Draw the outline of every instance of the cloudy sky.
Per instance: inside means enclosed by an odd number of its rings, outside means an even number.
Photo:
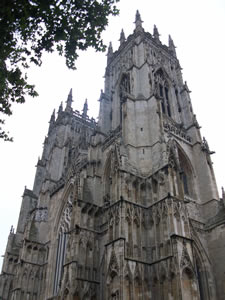
[[[183,78],[187,81],[191,94],[193,107],[199,123],[202,127],[201,133],[208,141],[211,150],[217,151],[212,157],[220,194],[221,186],[225,184],[225,179],[223,175],[223,168],[225,164],[224,150],[225,146],[224,136],[225,124],[225,86],[224,82],[225,58],[225,0],[159,0],[155,1],[145,0],[121,0],[119,5],[120,11],[120,17],[110,18],[109,26],[104,34],[104,40],[107,45],[112,40],[114,52],[117,48],[121,29],[123,28],[126,36],[133,32],[134,27],[135,11],[139,9],[143,22],[144,30],[152,33],[154,24],[156,24],[161,35],[161,40],[164,44],[168,44],[168,34],[171,34],[177,49],[177,55],[183,70]],[[44,56],[42,68],[33,67],[29,72],[30,82],[35,84],[39,93],[39,97],[34,99],[27,97],[26,103],[22,105],[14,105],[13,114],[7,121],[7,127],[14,139],[13,143],[0,142],[0,225],[0,255],[4,254],[7,238],[11,225],[16,227],[24,186],[32,189],[35,172],[35,168],[38,158],[42,153],[42,145],[48,129],[48,122],[54,107],[56,111],[61,101],[65,102],[70,89],[73,88],[73,108],[80,110],[86,97],[88,99],[89,109],[89,116],[98,117],[98,101],[100,90],[104,88],[104,73],[106,62],[106,54],[89,50],[81,53],[77,63],[77,71],[67,71],[63,58],[52,54]]]

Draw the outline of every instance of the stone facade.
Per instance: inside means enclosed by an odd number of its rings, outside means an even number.
[[[100,96],[100,110],[98,123],[87,115],[87,101],[82,113],[72,110],[72,90],[68,96],[65,109],[60,105],[56,119],[54,112],[50,120],[48,135],[45,139],[42,157],[38,161],[33,190],[25,189],[17,229],[10,232],[0,279],[0,299],[29,300],[65,299],[70,300],[120,300],[162,300],[223,300],[225,293],[225,265],[224,260],[225,238],[225,196],[219,200],[210,154],[212,154],[206,140],[201,138],[200,128],[192,109],[189,88],[182,78],[181,69],[171,37],[168,46],[162,44],[156,26],[152,35],[144,31],[139,13],[137,11],[134,32],[126,39],[122,30],[119,49],[113,53],[112,45],[109,46],[105,76],[105,87]]]

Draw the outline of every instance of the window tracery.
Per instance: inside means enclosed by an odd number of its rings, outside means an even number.
[[[171,117],[171,110],[169,98],[169,86],[168,82],[165,78],[164,73],[162,69],[160,69],[155,73],[154,77],[155,85],[155,89],[157,96],[159,96],[161,100],[161,104],[162,112],[170,117]]]
[[[67,238],[67,232],[69,231],[71,219],[73,205],[72,204],[72,200],[70,195],[69,197],[63,212],[60,223],[58,235],[58,242],[56,258],[56,267],[55,271],[54,288],[54,294],[55,296],[58,292],[60,287],[63,270],[63,266],[65,261],[66,252]]]

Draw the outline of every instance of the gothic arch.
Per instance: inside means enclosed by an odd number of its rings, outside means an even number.
[[[54,227],[53,227],[55,232],[57,233],[59,229],[60,220],[62,217],[63,213],[68,201],[68,199],[70,196],[70,195],[74,188],[74,182],[72,181],[70,181],[65,189],[63,194],[61,198],[62,200],[61,202],[60,200],[60,205],[56,214],[56,217],[54,221]]]
[[[178,143],[178,155],[180,163],[181,171],[181,180],[183,184],[183,187],[184,195],[188,196],[192,198],[195,198],[195,194],[196,194],[195,190],[194,179],[195,175],[193,167],[188,157],[182,148],[181,148]]]
[[[129,83],[129,86],[127,86],[126,90],[127,88],[126,92],[130,94],[131,92],[131,75],[130,73],[125,71],[126,70],[121,70],[115,85],[116,88],[117,86],[119,95],[120,97],[120,87],[122,82],[123,84],[123,81],[125,78],[128,79]]]
[[[196,175],[195,171],[190,159],[189,158],[187,154],[183,148],[177,140],[173,139],[174,143],[175,142],[178,149],[182,154],[187,162],[190,168],[192,173],[193,173],[194,178]]]
[[[171,81],[168,75],[165,70],[162,66],[159,66],[154,72],[154,86],[155,92],[154,90],[155,95],[157,95],[161,101],[161,106],[162,112],[170,117],[172,116],[172,109],[171,111],[172,106],[170,92],[171,85]]]
[[[167,81],[169,85],[172,85],[172,79],[171,81],[170,77],[163,66],[159,64],[156,64],[154,70],[154,74],[155,74],[159,72],[161,72],[163,76]]]
[[[67,239],[67,232],[69,231],[70,227],[72,213],[73,205],[73,199],[71,199],[71,195],[73,191],[74,187],[74,182],[70,181],[66,188],[64,194],[63,192],[61,204],[58,209],[58,212],[55,219],[54,226],[54,230],[56,234],[56,241],[57,247],[54,251],[55,263],[55,269],[53,282],[53,286],[54,294],[57,294],[59,290],[59,285],[62,278],[63,272],[63,265],[66,257]]]
[[[194,178],[196,177],[194,169],[192,164],[188,156],[183,148],[175,139],[172,139],[168,141],[168,154],[169,164],[170,164],[176,169],[180,176],[178,176],[180,181],[181,185],[178,185],[178,191],[176,191],[180,194],[183,194],[191,198],[195,198],[196,196],[195,182]],[[182,190],[181,188],[182,185]]]
[[[194,230],[192,224],[191,227],[191,236],[194,241],[193,244],[193,254],[195,263],[196,273],[198,281],[198,284],[200,296],[200,300],[210,300],[215,291],[212,291],[212,286],[209,286],[209,282],[213,282],[213,279],[210,274],[214,274],[211,267],[211,263],[207,254],[204,248],[201,243],[200,239],[198,238],[197,234]]]

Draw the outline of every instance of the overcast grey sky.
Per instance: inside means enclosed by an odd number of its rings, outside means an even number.
[[[157,25],[163,43],[168,44],[168,34],[171,34],[177,49],[177,55],[183,70],[183,79],[187,81],[191,94],[193,107],[199,123],[202,127],[202,134],[208,141],[210,148],[217,152],[212,157],[220,194],[221,185],[225,185],[223,170],[225,163],[224,149],[225,145],[224,137],[225,101],[224,91],[225,47],[225,0],[159,0],[155,1],[143,0],[121,0],[119,5],[121,12],[119,17],[110,18],[110,23],[104,35],[104,39],[107,45],[112,40],[114,51],[118,47],[121,28],[123,28],[126,36],[133,32],[134,26],[135,13],[138,8],[142,17],[144,30],[153,33],[153,24]],[[73,88],[73,109],[81,109],[85,98],[88,98],[89,110],[89,116],[98,117],[98,101],[100,90],[104,88],[104,72],[106,64],[106,54],[90,50],[82,52],[77,62],[77,71],[67,71],[63,58],[53,54],[45,55],[42,68],[33,67],[29,72],[30,81],[36,84],[40,96],[35,99],[27,97],[26,104],[13,106],[14,114],[7,121],[7,127],[14,138],[14,143],[7,143],[0,141],[1,154],[0,159],[0,230],[1,235],[0,244],[0,254],[4,254],[8,234],[12,224],[16,228],[24,185],[32,189],[35,172],[35,168],[38,158],[42,153],[42,144],[48,129],[48,122],[54,108],[57,110],[61,101],[65,102],[70,89]]]

